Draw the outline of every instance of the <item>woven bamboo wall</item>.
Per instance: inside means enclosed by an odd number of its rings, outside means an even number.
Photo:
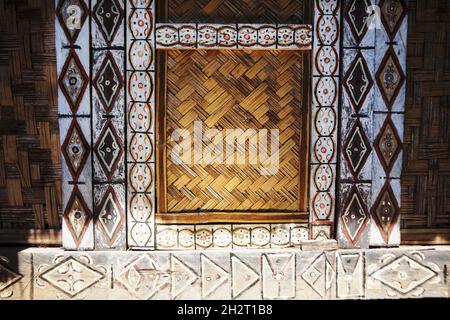
[[[244,1],[230,0],[165,0],[168,5],[168,19],[164,19],[158,18],[158,22],[167,22],[165,20],[172,22],[223,23],[304,23],[305,12],[304,3],[309,1],[289,0],[248,0]]]
[[[406,233],[417,234],[430,234],[430,229],[443,228],[440,232],[450,238],[450,179],[450,18],[450,2],[446,0],[420,1],[409,0],[409,19],[407,71],[407,93],[405,121],[404,162],[402,181],[401,216],[403,229],[415,230],[401,233],[404,239],[409,238]]]
[[[60,228],[60,206],[61,200],[60,181],[59,136],[57,112],[57,99],[56,62],[54,44],[54,12],[53,1],[17,0],[13,1],[1,0],[0,5],[0,229],[45,229]]]

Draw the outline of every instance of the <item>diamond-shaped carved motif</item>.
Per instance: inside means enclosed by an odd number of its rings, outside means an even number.
[[[356,121],[355,125],[350,132],[349,137],[347,141],[344,146],[344,156],[348,164],[352,174],[355,176],[359,174],[371,152],[371,147],[367,137],[361,125],[360,121]]]
[[[88,228],[89,224],[92,219],[92,214],[84,200],[83,196],[80,192],[77,186],[74,186],[71,196],[67,204],[64,214],[66,224],[77,246],[78,247],[82,239]]]
[[[370,74],[366,61],[361,53],[362,52],[358,52],[347,72],[344,78],[344,87],[356,112],[359,112],[360,109],[365,100],[373,85],[373,80]]]
[[[67,57],[64,65],[61,71],[58,81],[60,88],[66,99],[72,112],[75,113],[79,106],[82,99],[88,83],[88,77],[74,49],[71,49]]]
[[[369,16],[367,9],[371,4],[369,0],[349,0],[348,4],[344,14],[351,31],[356,42],[358,45],[362,41],[368,29],[367,24],[367,20]]]
[[[108,45],[112,45],[111,44],[118,30],[121,25],[124,18],[124,14],[123,10],[121,6],[117,0],[99,0],[93,9],[94,13],[94,18],[97,23],[102,34],[104,38]]]
[[[88,8],[83,0],[59,0],[58,5],[56,9],[56,14],[60,24],[67,38],[71,44],[74,44],[87,18],[88,12]]]
[[[394,39],[406,15],[406,6],[403,0],[382,0],[379,6],[381,11],[381,19],[386,31],[392,41]]]
[[[109,186],[105,193],[99,206],[97,210],[97,222],[100,226],[104,234],[110,245],[114,243],[118,236],[125,219],[125,215],[119,201],[113,188]]]
[[[380,90],[382,96],[385,103],[388,109],[391,110],[397,96],[401,88],[405,81],[405,76],[396,54],[392,46],[390,46],[385,55],[381,63],[376,75],[376,80]]]
[[[62,152],[65,159],[73,180],[77,180],[85,164],[89,154],[90,150],[89,146],[78,123],[76,119],[73,119],[71,124],[68,130],[67,135],[64,142],[62,146]]]
[[[344,233],[346,236],[353,244],[357,242],[365,226],[369,220],[369,216],[367,208],[356,186],[353,186],[343,210],[341,217]]]
[[[390,288],[402,294],[406,294],[419,289],[418,294],[423,291],[419,287],[434,277],[438,276],[438,273],[434,270],[420,262],[405,255],[402,256],[389,262],[385,265],[370,275],[370,277],[379,281]]]
[[[106,176],[111,179],[116,169],[123,154],[123,145],[121,140],[112,122],[108,120],[105,125],[94,149],[95,153],[99,160],[99,162]]]
[[[392,189],[389,182],[386,182],[379,194],[378,198],[372,208],[372,215],[374,218],[382,236],[385,242],[387,243],[390,237],[393,228],[398,218],[399,214],[399,207],[396,199]]]
[[[386,173],[389,174],[400,152],[401,148],[401,140],[398,134],[394,124],[390,116],[388,116],[385,121],[380,131],[374,142],[374,146],[379,158],[382,165]]]
[[[39,278],[43,279],[54,287],[72,298],[91,287],[99,281],[104,278],[104,274],[88,265],[71,257],[70,256],[42,273]]]
[[[94,80],[94,86],[99,96],[101,102],[104,108],[108,112],[110,112],[114,106],[114,103],[118,96],[123,86],[123,79],[120,71],[111,52],[108,51],[100,67]]]

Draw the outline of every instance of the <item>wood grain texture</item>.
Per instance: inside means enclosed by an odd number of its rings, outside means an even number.
[[[448,230],[450,226],[450,78],[450,24],[448,18],[450,14],[450,1],[417,1],[410,0],[409,5],[409,22],[407,58],[407,95],[405,115],[404,158],[403,163],[401,209],[402,228],[407,231],[416,230],[413,234],[408,233],[407,239],[411,240],[412,236],[430,243],[430,236],[426,233],[433,233],[433,229],[443,228]],[[435,236],[439,237],[438,231]]]
[[[0,5],[0,229],[33,229],[60,228],[61,202],[61,173],[59,147],[59,138],[57,102],[56,91],[57,93],[54,23],[54,1],[11,1],[1,0]]]

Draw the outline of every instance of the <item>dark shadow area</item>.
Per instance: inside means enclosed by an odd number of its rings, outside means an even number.
[[[289,0],[253,0],[247,1],[225,0],[167,0],[168,10],[168,18],[164,19],[161,15],[157,17],[157,22],[161,22],[184,23],[188,22],[195,23],[261,23],[296,24],[307,23],[310,12],[309,1]]]

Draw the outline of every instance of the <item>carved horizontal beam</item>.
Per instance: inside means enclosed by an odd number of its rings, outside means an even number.
[[[420,298],[449,298],[448,274],[450,247],[440,247],[364,250],[360,249],[346,250],[335,250],[336,245],[329,241],[325,242],[308,241],[306,248],[321,248],[316,250],[305,250],[303,242],[300,249],[237,250],[233,252],[222,250],[204,252],[157,251],[127,252],[105,251],[80,252],[35,248],[24,250],[17,248],[2,248],[0,255],[0,299],[45,300],[139,299],[146,300],[177,299],[182,300],[207,299],[282,300],[379,299]]]
[[[156,24],[156,49],[244,49],[283,50],[312,50],[312,26],[303,24],[197,24],[193,23],[179,24]]]
[[[242,223],[242,221],[256,223],[308,223],[309,213],[299,212],[256,212],[258,213],[250,212],[205,212],[203,213],[161,213],[156,215],[156,222],[159,224],[175,224],[218,223]]]

